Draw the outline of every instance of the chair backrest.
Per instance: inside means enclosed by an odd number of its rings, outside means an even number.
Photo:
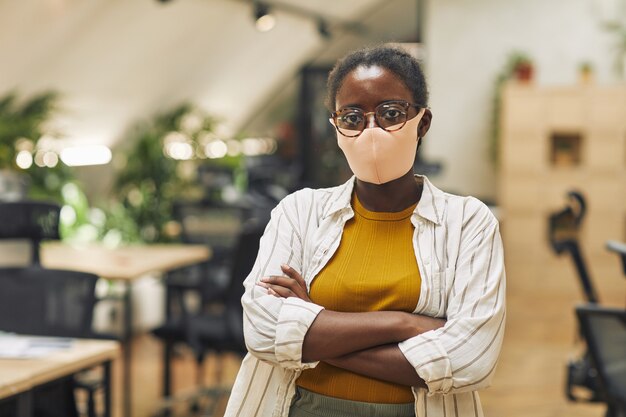
[[[596,289],[592,282],[589,272],[580,247],[579,238],[581,226],[586,213],[586,202],[584,196],[580,193],[576,191],[570,191],[567,196],[568,198],[568,203],[565,208],[556,212],[549,216],[548,233],[548,239],[554,251],[558,255],[568,253],[571,257],[578,274],[579,279],[587,302],[596,303],[599,301]]]
[[[92,337],[91,329],[94,305],[96,301],[95,295],[96,275],[83,272],[45,269],[33,266],[24,268],[0,268],[0,331],[4,331],[43,336],[77,337]]]
[[[620,256],[623,272],[626,276],[626,243],[622,242],[614,241],[608,241],[606,245],[608,250],[616,253]]]
[[[59,240],[60,236],[59,232],[60,214],[61,209],[59,205],[52,203],[36,201],[19,201],[15,202],[0,202],[0,239],[21,239],[30,240],[32,247],[32,264],[39,264],[40,257],[39,252],[39,245],[42,240]]]
[[[241,230],[243,221],[243,214],[241,208],[221,205],[211,202],[181,202],[174,203],[174,216],[181,225],[181,238],[185,243],[202,244],[210,246],[214,255],[213,259],[220,259],[231,254]]]
[[[591,304],[577,307],[576,311],[582,332],[588,346],[591,357],[599,376],[603,388],[605,399],[609,405],[609,410],[613,409],[613,415],[626,415],[626,310],[602,307]]]
[[[233,256],[233,262],[231,266],[231,275],[227,292],[226,309],[226,318],[233,343],[232,349],[244,353],[247,351],[245,344],[243,333],[243,312],[241,302],[241,298],[244,292],[243,282],[254,266],[259,249],[259,242],[262,236],[267,222],[254,219],[247,222],[244,226],[239,236]]]

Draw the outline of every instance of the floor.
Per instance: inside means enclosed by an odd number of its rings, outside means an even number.
[[[506,335],[501,357],[492,387],[480,393],[486,417],[598,417],[603,416],[604,407],[600,405],[568,403],[564,395],[565,368],[568,358],[579,356],[582,346],[576,340],[576,330],[573,307],[582,300],[574,272],[566,259],[552,267],[554,273],[547,277],[531,273],[532,269],[508,268],[508,310]],[[158,408],[161,386],[161,344],[148,334],[138,336],[134,344],[133,385],[133,417],[149,417]],[[617,266],[602,270],[602,279],[596,279],[603,303],[623,307],[626,293],[626,281]],[[196,368],[191,355],[183,348],[174,362],[174,385],[177,393],[193,390],[196,377]],[[238,369],[238,360],[234,356],[224,359],[224,383],[232,382]],[[211,382],[210,376],[214,370],[215,358],[208,358],[205,375],[207,385]],[[115,404],[119,416],[121,388],[117,388]]]

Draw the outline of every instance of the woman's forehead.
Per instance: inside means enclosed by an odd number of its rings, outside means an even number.
[[[400,77],[390,70],[380,65],[360,65],[348,73],[344,79],[335,97],[335,107],[350,105],[365,105],[369,106],[376,105],[383,101],[394,100],[412,100],[412,94]]]
[[[352,75],[355,80],[361,81],[380,77],[384,75],[385,71],[383,67],[376,65],[369,66],[361,65],[352,71]]]

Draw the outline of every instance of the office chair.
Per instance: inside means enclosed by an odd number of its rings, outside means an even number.
[[[220,299],[228,283],[228,267],[237,238],[247,213],[240,207],[207,200],[203,201],[179,201],[175,203],[173,209],[174,217],[179,223],[181,227],[181,240],[185,243],[206,245],[211,249],[212,255],[210,260],[194,267],[186,268],[184,272],[184,277],[178,276],[169,277],[171,284],[189,288],[193,287],[199,291],[204,304]]]
[[[594,367],[597,371],[599,383],[598,387],[601,400],[607,404],[606,417],[626,417],[626,310],[601,307],[592,304],[576,307],[577,315],[582,333],[586,341]]]
[[[178,201],[174,206],[174,215],[181,226],[181,240],[186,243],[207,245],[213,254],[210,261],[168,273],[165,280],[166,298],[166,319],[164,324],[152,330],[152,334],[163,341],[164,348],[163,353],[164,370],[163,375],[163,397],[171,396],[171,359],[174,347],[178,344],[188,344],[188,325],[190,317],[206,309],[222,310],[229,279],[233,251],[242,226],[245,213],[242,208],[208,201],[188,202]],[[196,299],[196,305],[189,303],[190,299]]]
[[[206,352],[213,352],[217,354],[215,381],[214,385],[201,390],[200,396],[208,400],[203,411],[207,415],[212,415],[219,400],[230,392],[230,388],[222,386],[222,360],[221,356],[225,353],[235,353],[243,358],[247,352],[243,331],[243,312],[241,302],[244,290],[243,282],[252,269],[258,253],[260,239],[264,231],[266,221],[252,221],[245,226],[240,235],[234,253],[230,280],[225,300],[225,309],[219,313],[212,313],[208,312],[192,317],[189,324],[189,342],[198,359],[202,361]]]
[[[34,201],[18,201],[16,202],[0,202],[0,219],[4,219],[0,222],[0,239],[23,239],[31,241],[31,263],[34,265],[40,265],[40,243],[44,240],[59,240],[60,206],[53,203]]]
[[[584,196],[575,190],[567,193],[568,201],[565,207],[549,216],[548,225],[548,239],[555,254],[560,255],[567,254],[571,257],[578,275],[583,294],[587,302],[594,304],[599,302],[598,295],[587,268],[579,243],[580,230],[586,213],[586,202]],[[567,365],[566,396],[570,401],[581,402],[600,402],[597,373],[589,357],[589,353],[585,352],[580,358],[569,361]]]
[[[596,289],[593,284],[580,248],[579,239],[580,229],[586,213],[586,202],[584,196],[580,193],[576,191],[570,191],[567,195],[569,201],[565,208],[549,216],[549,241],[555,253],[559,255],[566,253],[570,255],[577,271],[584,296],[589,303],[598,303],[599,301]]]
[[[79,338],[91,338],[98,337],[91,330],[94,305],[96,301],[94,290],[98,276],[83,272],[45,269],[35,265],[23,268],[0,268],[0,331],[13,332],[32,335]],[[88,390],[88,414],[95,417],[95,405],[94,392],[98,387],[85,386],[79,382],[69,379],[42,388],[37,415],[48,416],[56,415],[51,405],[58,398],[65,397],[64,404],[74,404],[72,408],[63,412],[78,416],[74,401],[70,402],[66,397],[73,398],[73,389],[77,387]]]
[[[185,336],[185,341],[193,350],[199,371],[197,385],[200,389],[193,395],[182,400],[191,402],[191,412],[196,412],[203,408],[202,415],[212,415],[214,408],[222,397],[230,390],[221,386],[222,373],[220,356],[225,353],[235,353],[243,357],[247,351],[243,334],[243,312],[241,304],[241,299],[244,290],[243,282],[253,266],[259,249],[259,241],[263,233],[267,220],[253,220],[247,222],[238,236],[230,266],[230,277],[228,286],[224,296],[222,309],[204,311],[187,317]],[[202,369],[205,358],[208,352],[217,354],[215,378],[216,383],[212,387],[202,388],[203,379]],[[177,399],[170,398],[165,401],[164,409],[160,411],[161,415],[167,415],[167,408],[172,408]]]

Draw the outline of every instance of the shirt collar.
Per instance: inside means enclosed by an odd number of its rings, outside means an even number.
[[[423,179],[423,189],[421,197],[413,213],[436,224],[441,224],[445,203],[445,193],[433,185],[426,176],[415,175]],[[327,217],[333,214],[346,209],[352,210],[351,205],[351,199],[356,177],[352,176],[348,181],[341,185],[332,189],[330,198],[332,202],[324,217]]]

